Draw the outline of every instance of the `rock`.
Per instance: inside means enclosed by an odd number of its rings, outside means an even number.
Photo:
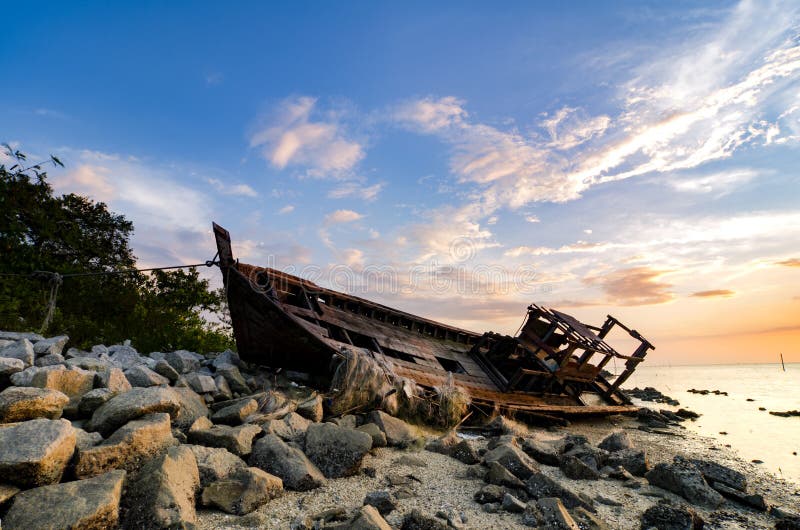
[[[33,529],[55,528],[90,530],[101,530],[117,527],[119,518],[119,505],[126,473],[122,471],[114,471],[90,479],[44,486],[19,493],[15,496],[13,505],[2,521],[8,528]]]
[[[188,434],[188,438],[191,443],[212,447],[224,448],[237,456],[244,457],[250,455],[254,438],[258,435],[262,433],[262,428],[256,425],[243,425],[235,427],[220,425],[215,425],[209,429],[190,431]]]
[[[356,429],[359,425],[358,418],[352,414],[348,414],[338,418],[333,418],[331,421],[337,425],[344,428],[352,429]]]
[[[173,383],[179,379],[180,375],[167,361],[162,359],[157,361],[156,365],[153,370],[158,374],[166,378]]]
[[[137,365],[125,370],[124,374],[128,381],[132,387],[140,387],[163,386],[169,385],[170,381],[165,377],[157,373],[143,365]]]
[[[657,486],[681,496],[691,503],[713,509],[717,508],[723,501],[721,495],[709,486],[698,469],[687,460],[677,455],[672,464],[660,463],[644,475],[651,485]]]
[[[397,458],[393,461],[393,465],[397,465],[415,467],[429,467],[426,461],[420,457],[408,454],[406,454]]]
[[[506,492],[501,503],[501,506],[503,510],[513,513],[523,513],[526,508],[526,504],[514,496]]]
[[[15,495],[22,490],[18,487],[10,484],[6,484],[0,483],[0,511],[5,511],[6,505]]]
[[[100,372],[115,367],[109,360],[92,357],[75,357],[73,358],[68,358],[64,363],[67,368],[81,368],[85,370],[96,372]]]
[[[387,443],[386,436],[375,423],[367,423],[356,428],[356,430],[369,434],[372,438],[372,448],[381,447],[386,447]]]
[[[4,340],[14,342],[26,339],[32,342],[42,341],[46,339],[41,335],[36,333],[30,332],[20,332],[4,331],[0,331],[0,340]]]
[[[178,411],[172,418],[172,423],[173,427],[185,432],[193,425],[198,418],[207,418],[210,413],[203,399],[189,388],[173,388],[179,399],[179,407]]]
[[[60,418],[64,407],[69,401],[69,397],[59,391],[46,389],[27,387],[9,387],[0,393],[0,423],[17,422],[40,418],[56,419]]]
[[[622,431],[617,431],[612,433],[602,440],[598,445],[598,447],[607,451],[613,452],[625,449],[633,449],[633,444],[626,432]]]
[[[200,365],[200,360],[196,354],[183,350],[179,350],[177,351],[165,353],[164,359],[180,374],[186,374],[195,371]]]
[[[195,499],[199,484],[199,475],[194,455],[190,449],[184,446],[172,447],[160,457],[150,460],[142,469],[133,483],[129,485],[128,490],[123,500],[124,514],[124,527],[129,529],[150,528],[192,528],[196,523]]]
[[[32,366],[35,359],[33,345],[28,339],[24,338],[12,344],[4,347],[0,351],[0,357],[20,359],[26,367]]]
[[[598,480],[600,475],[597,470],[591,467],[576,457],[572,456],[565,456],[561,463],[560,468],[564,475],[575,480]]]
[[[721,482],[710,482],[711,486],[725,497],[760,511],[766,511],[768,507],[763,496],[757,493],[749,494],[743,491],[731,487]]]
[[[625,449],[610,453],[605,463],[607,466],[616,467],[621,466],[632,474],[638,476],[644,476],[649,468],[649,463],[647,459],[646,451],[642,449],[635,449]]]
[[[78,451],[75,467],[75,473],[78,478],[85,478],[95,476],[114,469],[124,469],[130,472],[136,471],[140,466],[142,462],[162,453],[177,443],[171,432],[169,415],[165,413],[155,413],[130,422],[116,431],[107,439],[98,445],[85,450]]]
[[[401,530],[448,530],[448,525],[435,518],[423,515],[419,510],[415,509],[405,515],[402,521]]]
[[[240,357],[237,353],[230,350],[226,350],[221,352],[217,357],[213,359],[211,363],[214,368],[217,369],[222,366],[229,365],[239,366],[241,363]]]
[[[214,425],[209,418],[205,417],[198,417],[192,424],[187,431],[190,432],[201,430],[211,429]]]
[[[516,489],[520,489],[524,488],[524,483],[496,461],[488,463],[488,471],[484,479],[484,480],[490,484],[498,485]]]
[[[248,468],[247,464],[239,457],[223,448],[214,448],[197,445],[187,445],[192,451],[195,456],[199,472],[200,480],[200,485],[204,488],[214,482],[226,479],[230,477],[236,472]]]
[[[38,367],[50,366],[61,365],[65,363],[65,360],[63,356],[59,354],[50,354],[39,357],[35,360],[34,365]]]
[[[305,401],[298,404],[296,412],[306,418],[313,422],[321,422],[323,418],[323,406],[322,397],[316,393],[315,395]]]
[[[122,370],[116,367],[108,367],[101,370],[98,369],[96,378],[98,382],[97,387],[107,388],[115,393],[120,394],[130,391],[133,388]]]
[[[85,416],[91,416],[97,408],[98,408],[117,394],[115,392],[107,388],[96,388],[83,395],[79,403],[78,409],[81,414]]]
[[[491,484],[482,487],[479,491],[475,493],[474,498],[475,501],[480,504],[493,503],[498,503],[502,501],[506,493],[506,489],[498,485]]]
[[[5,384],[6,381],[10,380],[10,376],[24,370],[26,366],[22,360],[15,358],[0,357],[0,385]]]
[[[67,335],[62,335],[38,341],[33,345],[34,352],[37,356],[56,355],[60,355],[69,339]]]
[[[369,505],[377,509],[381,516],[385,516],[398,508],[397,504],[389,491],[375,491],[375,492],[368,493],[363,502],[364,505]]]
[[[501,444],[484,455],[484,463],[497,462],[510,471],[514,475],[522,480],[526,479],[534,473],[539,471],[538,465],[519,448],[510,444]]]
[[[122,394],[116,395],[97,409],[86,425],[86,430],[100,432],[103,436],[107,436],[129,421],[148,414],[159,412],[165,412],[175,416],[180,408],[180,396],[174,389],[166,387],[149,387],[147,388],[136,388]]]
[[[213,423],[220,423],[228,425],[237,425],[242,423],[247,417],[255,412],[258,408],[258,403],[253,399],[241,401],[225,407],[215,412],[212,416]]]
[[[293,412],[288,414],[281,420],[269,420],[262,425],[264,431],[274,434],[278,436],[285,441],[295,444],[299,447],[303,447],[305,443],[305,437],[307,429],[311,422],[298,414]]]
[[[70,403],[74,403],[76,407],[83,395],[93,389],[94,385],[95,373],[79,368],[67,368],[58,367],[63,369],[49,370],[40,370],[34,375],[30,386],[60,391],[65,394],[70,398]]]
[[[551,530],[580,530],[580,528],[569,513],[559,498],[547,497],[538,499],[537,504],[542,516],[544,528]]]
[[[582,506],[592,511],[594,510],[591,499],[581,497],[552,479],[540,472],[536,472],[528,478],[525,483],[527,492],[535,499],[539,499],[549,497],[558,497],[568,509]]]
[[[202,493],[202,504],[206,506],[214,506],[228,513],[236,515],[245,515],[255,510],[270,500],[279,496],[283,493],[283,485],[281,479],[255,467],[238,470],[229,477],[212,483],[205,488]]]
[[[370,450],[372,443],[372,437],[368,434],[351,429],[346,429],[331,423],[317,423],[309,425],[306,436],[305,452],[309,458],[327,478],[338,478],[353,475],[357,473],[365,454]]]
[[[250,388],[238,368],[232,365],[223,365],[216,367],[216,374],[224,377],[228,383],[232,391],[244,395],[248,394],[251,392]]]
[[[530,438],[525,438],[520,448],[528,455],[536,461],[544,465],[551,466],[560,466],[560,454],[557,448],[552,443],[543,442]]]
[[[370,505],[363,505],[356,516],[347,526],[347,530],[391,530],[392,528],[383,518],[376,508]]]
[[[656,528],[659,530],[698,530],[703,528],[704,522],[695,511],[687,507],[675,506],[667,504],[656,504],[647,509],[643,514],[641,520],[641,528],[644,530],[652,528]]]
[[[220,401],[225,400],[229,400],[233,398],[232,392],[225,378],[221,376],[216,376],[214,379],[216,390],[213,395],[215,400]]]
[[[80,428],[72,427],[75,429],[76,437],[76,449],[79,451],[88,449],[97,445],[103,441],[102,436],[98,433],[89,433]]]
[[[274,434],[268,434],[256,442],[249,459],[249,464],[264,470],[281,478],[286,488],[301,491],[305,491],[321,487],[326,481],[324,475],[304,453],[298,449],[290,446]]]
[[[76,434],[69,421],[62,420],[36,419],[0,428],[0,475],[4,481],[24,487],[35,487],[59,482],[66,466],[73,455],[76,443]]]
[[[594,514],[581,507],[570,510],[571,515],[581,530],[613,530],[606,523]]]
[[[417,430],[404,421],[389,415],[382,411],[373,411],[368,416],[366,421],[376,424],[385,433],[387,441],[387,445],[393,447],[406,447],[413,443],[418,437]]]
[[[680,417],[687,419],[696,419],[700,417],[700,413],[699,415],[698,413],[682,408],[678,410],[677,410],[675,414]]]
[[[185,380],[191,389],[200,394],[212,394],[217,392],[217,388],[216,384],[211,376],[193,372],[184,376]]]
[[[574,456],[590,467],[597,470],[605,465],[610,454],[608,451],[595,447],[588,443],[583,443],[575,445],[564,453],[562,457]]]
[[[55,367],[41,367],[30,366],[19,372],[13,373],[8,377],[12,385],[23,387],[31,386],[31,382],[35,374],[42,369],[55,368]],[[13,360],[21,362],[18,358]]]
[[[117,367],[126,370],[136,365],[143,364],[143,359],[133,347],[126,345],[115,345],[108,348],[110,361]]]
[[[689,462],[697,468],[709,484],[713,483],[720,483],[737,490],[744,491],[747,489],[747,479],[743,474],[728,467],[709,460],[689,459]]]

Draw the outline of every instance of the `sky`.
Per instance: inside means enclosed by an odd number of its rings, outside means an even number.
[[[756,362],[800,361],[800,6],[795,2],[288,2],[149,2],[0,2],[3,13],[14,12],[0,36],[0,139],[36,158],[56,154],[67,167],[48,172],[56,192],[87,194],[134,221],[133,249],[143,267],[200,262],[213,256],[212,219],[231,231],[235,256],[246,262],[280,268],[333,288],[476,331],[516,332],[531,302],[560,309],[597,325],[610,313],[641,332],[657,347],[647,360],[653,364]],[[622,350],[633,346],[622,335],[610,338]],[[219,273],[203,271],[218,286]]]

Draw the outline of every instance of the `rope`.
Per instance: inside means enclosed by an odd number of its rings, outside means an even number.
[[[50,280],[51,287],[49,300],[45,317],[39,333],[44,334],[49,325],[52,320],[55,310],[56,301],[58,290],[63,281],[61,276],[54,272]]]

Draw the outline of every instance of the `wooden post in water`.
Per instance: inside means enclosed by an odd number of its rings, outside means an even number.
[[[783,370],[785,373],[785,366],[782,354],[781,352],[780,355]]]

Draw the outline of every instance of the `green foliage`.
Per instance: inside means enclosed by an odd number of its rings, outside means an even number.
[[[60,274],[101,273],[106,274],[64,278],[59,286],[56,306],[48,331],[69,334],[72,346],[85,347],[99,343],[110,344],[129,339],[142,351],[177,349],[183,348],[201,352],[221,350],[233,346],[229,328],[220,322],[224,299],[222,292],[209,290],[208,281],[201,279],[195,269],[147,273],[110,273],[133,269],[137,261],[128,243],[135,227],[125,217],[109,211],[107,205],[75,194],[56,196],[46,179],[45,165],[64,166],[54,155],[47,162],[26,167],[26,155],[4,144],[6,153],[15,163],[9,167],[0,164],[0,330],[39,330],[46,316],[54,279],[46,275],[37,275],[35,271],[52,271]]]

